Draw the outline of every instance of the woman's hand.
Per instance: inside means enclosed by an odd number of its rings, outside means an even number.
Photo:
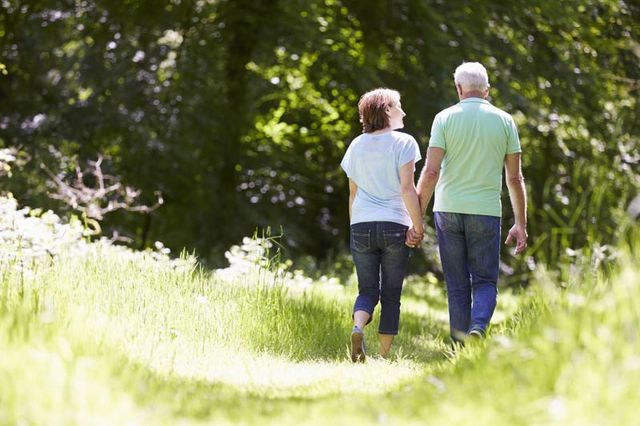
[[[411,227],[407,232],[406,235],[405,244],[409,247],[414,248],[423,240],[424,236],[424,231],[420,232],[416,231],[415,228]]]

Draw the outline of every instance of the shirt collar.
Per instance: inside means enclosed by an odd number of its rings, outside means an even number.
[[[460,103],[480,103],[491,104],[486,99],[475,97],[469,97],[471,98],[466,98],[460,101]]]

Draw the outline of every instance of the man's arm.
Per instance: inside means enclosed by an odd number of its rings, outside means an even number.
[[[400,168],[401,187],[403,200],[412,221],[414,231],[422,236],[424,232],[422,215],[414,181],[414,161],[411,161]]]
[[[352,214],[352,208],[355,197],[358,189],[357,185],[353,180],[349,178],[349,217],[351,220]]]
[[[435,147],[429,147],[427,151],[427,158],[419,179],[417,186],[417,191],[419,199],[422,215],[424,215],[435,189],[436,184],[439,178],[442,160],[443,160],[445,153],[444,149]]]
[[[526,192],[523,175],[521,171],[521,153],[507,154],[505,160],[505,173],[506,181],[513,210],[515,219],[515,223],[509,232],[505,243],[508,244],[515,239],[516,245],[514,254],[518,254],[524,251],[527,245],[527,239],[528,237],[526,229],[527,225],[527,205]]]

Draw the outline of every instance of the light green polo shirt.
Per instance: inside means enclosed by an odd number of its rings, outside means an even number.
[[[482,98],[467,98],[437,114],[433,122],[429,146],[441,148],[445,150],[439,178],[435,190],[434,211],[484,215],[501,217],[501,205],[502,173],[505,155],[521,151],[517,129],[511,115],[495,107]]]

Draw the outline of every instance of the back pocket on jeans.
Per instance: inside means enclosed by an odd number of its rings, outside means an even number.
[[[351,231],[351,240],[350,245],[351,249],[359,252],[369,250],[371,245],[370,236],[370,231],[365,232],[359,231]]]
[[[386,247],[392,247],[401,246],[404,244],[406,237],[406,230],[402,229],[395,230],[383,230],[383,234]]]

